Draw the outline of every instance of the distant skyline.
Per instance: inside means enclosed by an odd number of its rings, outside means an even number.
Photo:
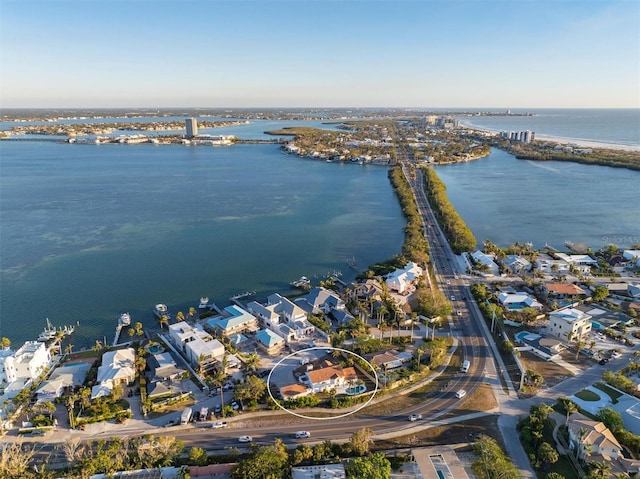
[[[635,0],[394,0],[261,1],[91,0],[0,0],[0,108],[238,107],[581,108],[640,108],[640,3]]]

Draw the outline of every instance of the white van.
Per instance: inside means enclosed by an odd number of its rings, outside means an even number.
[[[466,391],[463,389],[462,389],[456,392],[456,398],[461,399],[459,398],[464,398],[462,397],[466,396]]]
[[[470,361],[468,360],[464,360],[462,364],[461,371],[465,373],[468,372],[470,365]]]

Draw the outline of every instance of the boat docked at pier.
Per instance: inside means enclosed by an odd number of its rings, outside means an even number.
[[[74,332],[74,326],[66,326],[56,329],[50,322],[48,318],[46,318],[46,326],[42,332],[37,336],[37,341],[42,342],[52,341],[60,336],[64,337],[70,335]]]
[[[163,317],[161,316],[164,316],[168,318],[170,317],[166,304],[165,304],[160,303],[155,305],[154,310],[154,315],[159,319]]]
[[[131,323],[131,318],[129,313],[122,313],[118,321],[118,324],[121,326],[129,326]]]
[[[200,300],[199,309],[207,309],[209,306],[209,298],[207,297],[201,297]]]
[[[311,287],[311,281],[305,276],[301,276],[298,280],[291,282],[290,285],[297,288],[306,289],[310,289]]]

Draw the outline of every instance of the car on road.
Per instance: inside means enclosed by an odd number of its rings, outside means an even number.
[[[310,432],[308,431],[297,431],[295,434],[295,438],[297,439],[306,438],[310,438],[311,436]]]
[[[462,397],[466,396],[466,391],[463,389],[462,389],[456,392],[456,398],[461,399],[459,398],[464,398]]]
[[[455,296],[453,295],[450,296],[451,301],[455,301]]]
[[[240,436],[238,440],[241,443],[249,443],[253,441],[252,437],[247,435],[242,435],[244,436]]]
[[[222,428],[226,428],[228,427],[228,423],[225,421],[216,421],[211,424],[211,428],[217,429]]]
[[[408,419],[409,421],[414,422],[422,419],[422,415],[420,414],[413,414],[408,417]]]
[[[454,279],[458,279],[458,275],[456,274],[454,274]]]
[[[450,280],[446,280],[446,284],[449,285],[451,284]]]

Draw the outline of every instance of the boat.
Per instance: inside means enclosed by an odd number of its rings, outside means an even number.
[[[45,342],[56,338],[57,334],[57,330],[52,326],[48,318],[46,318],[46,321],[47,325],[42,332],[38,335],[37,340],[37,341],[41,342]]]
[[[297,288],[305,289],[309,289],[311,286],[311,281],[305,276],[301,276],[298,280],[291,282],[290,285]]]
[[[56,339],[60,336],[64,337],[73,334],[74,330],[75,330],[74,326],[65,326],[58,329],[52,326],[48,318],[46,318],[47,325],[41,333],[37,336],[37,341],[42,342],[46,342],[51,341]]]
[[[156,304],[154,308],[154,312],[155,316],[159,319],[163,316],[165,316],[169,318],[168,308],[165,304],[159,303],[160,304]]]
[[[200,300],[199,309],[204,309],[208,308],[209,298],[207,297],[201,297]]]
[[[118,324],[122,326],[129,326],[131,323],[131,318],[129,313],[122,313],[119,319]]]

